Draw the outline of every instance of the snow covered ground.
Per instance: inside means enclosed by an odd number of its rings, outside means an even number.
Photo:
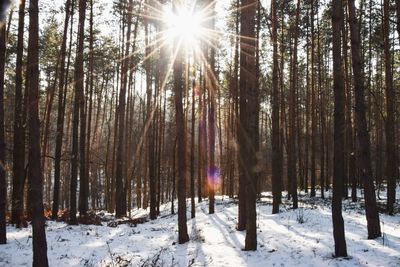
[[[338,259],[332,257],[333,244],[331,214],[329,200],[312,199],[301,197],[304,201],[298,210],[291,210],[289,202],[281,208],[281,214],[271,215],[270,194],[265,194],[257,206],[258,222],[258,250],[254,252],[243,252],[245,232],[235,231],[237,220],[237,202],[227,198],[218,198],[216,204],[216,214],[207,215],[208,202],[204,201],[196,206],[196,218],[187,220],[191,242],[181,245],[177,244],[177,216],[169,214],[169,205],[163,206],[160,219],[135,226],[126,224],[116,227],[84,225],[70,226],[63,223],[47,222],[47,238],[49,262],[50,266],[222,266],[369,266],[400,266],[400,215],[390,216],[381,214],[380,218],[384,236],[375,240],[367,240],[366,220],[361,204],[344,201],[344,216],[347,246],[349,257]],[[30,228],[17,230],[10,226],[7,229],[8,244],[0,246],[0,266],[32,266],[32,241]],[[142,215],[145,211],[135,211],[134,217]],[[188,208],[188,219],[190,214]]]

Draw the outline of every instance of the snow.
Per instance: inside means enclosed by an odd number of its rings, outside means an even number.
[[[208,202],[204,201],[196,205],[196,218],[187,220],[190,242],[182,245],[177,244],[177,215],[170,215],[169,205],[162,206],[161,216],[156,220],[135,226],[124,224],[115,227],[87,225],[71,226],[64,223],[48,221],[46,229],[49,261],[50,266],[223,266],[360,266],[400,266],[400,215],[391,216],[380,214],[383,237],[375,240],[367,240],[366,218],[361,203],[351,203],[349,199],[343,202],[348,258],[332,258],[334,250],[333,243],[331,215],[329,200],[313,199],[300,195],[300,207],[297,211],[290,209],[290,201],[283,205],[280,213],[272,216],[271,195],[265,192],[257,205],[258,250],[254,252],[243,252],[245,233],[236,231],[237,215],[237,204],[235,200],[218,197],[216,203],[216,214],[208,215]],[[18,229],[8,226],[8,244],[0,246],[0,266],[30,266],[32,262],[32,247],[31,228]],[[142,210],[136,210],[132,216],[137,217],[147,213]],[[190,209],[188,208],[188,218],[190,218]]]

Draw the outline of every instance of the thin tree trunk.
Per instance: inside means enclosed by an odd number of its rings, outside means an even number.
[[[45,230],[45,221],[43,213],[43,186],[40,156],[40,129],[38,109],[39,99],[39,13],[38,0],[30,0],[29,11],[30,9],[29,24],[29,37],[28,50],[27,67],[28,87],[29,91],[28,95],[29,133],[29,166],[28,170],[29,184],[30,189],[29,192],[30,205],[32,218],[33,262],[33,267],[44,267],[48,266],[46,237]]]
[[[22,87],[23,79],[22,75],[23,61],[24,24],[25,14],[25,0],[21,0],[19,4],[19,11],[18,34],[17,47],[15,83],[15,105],[14,110],[15,118],[14,122],[13,151],[13,180],[12,203],[12,210],[11,221],[18,228],[22,226],[23,212],[23,205],[24,201],[23,196],[25,180],[25,127],[26,115],[23,111],[23,96]]]
[[[298,26],[300,14],[300,0],[298,0],[297,5],[296,18],[294,24],[292,28],[292,32],[294,40],[293,49],[293,54],[291,70],[291,86],[289,98],[289,129],[288,152],[288,176],[291,183],[290,188],[293,204],[293,209],[298,209],[297,184],[297,176],[296,141],[296,128],[297,130],[296,121],[296,114],[297,96],[296,92],[297,82],[297,63],[298,65],[297,58],[298,30]]]
[[[344,144],[345,138],[344,134],[345,120],[344,110],[345,108],[344,103],[345,99],[342,66],[343,61],[341,54],[341,39],[340,35],[341,29],[341,24],[343,13],[342,0],[332,0],[332,7],[333,49],[333,75],[334,105],[334,169],[333,188],[332,209],[333,233],[335,244],[335,257],[343,257],[347,256],[347,251],[345,237],[344,223],[342,215],[342,199],[344,171]]]
[[[316,138],[317,134],[317,127],[316,104],[315,80],[315,50],[314,17],[315,14],[314,9],[315,1],[313,0],[311,2],[311,189],[310,196],[315,198],[316,194],[315,188],[316,184],[316,150],[317,142]]]
[[[81,103],[84,103],[83,96],[83,80],[84,76],[83,71],[83,61],[84,39],[84,27],[86,3],[86,0],[79,0],[79,18],[77,48],[75,63],[75,75],[74,73],[75,85],[73,115],[72,144],[71,167],[71,177],[70,200],[70,224],[77,224],[76,211],[77,174],[78,176],[79,144],[79,125],[80,115],[84,114],[84,109],[80,114],[80,109],[84,108]],[[80,211],[84,216],[83,197],[83,192],[79,194],[82,201],[80,204]],[[85,186],[84,177],[80,177],[80,190],[82,191],[86,190],[82,187]]]
[[[4,98],[5,76],[5,64],[6,42],[6,25],[0,20],[0,244],[6,244],[7,240],[6,235],[6,208],[7,188],[5,166],[5,148],[6,150],[4,127]]]
[[[278,55],[277,32],[277,14],[276,10],[277,0],[271,0],[272,10],[272,31],[273,53],[273,62],[272,85],[272,128],[272,185],[273,201],[273,205],[272,214],[279,213],[279,209],[280,199],[281,192],[279,187],[280,181],[282,178],[282,166],[281,157],[280,136],[280,132],[279,103],[280,105],[278,82]]]
[[[65,69],[66,47],[69,19],[73,9],[71,7],[71,0],[67,0],[65,4],[65,17],[63,38],[60,53],[61,60],[59,73],[58,100],[57,126],[56,139],[55,155],[54,166],[54,186],[53,197],[52,216],[53,221],[58,217],[59,204],[60,178],[61,162],[62,144],[64,125],[65,106],[66,104],[64,100],[66,92],[64,85],[68,85],[64,81]]]
[[[390,30],[389,19],[390,15],[389,10],[390,6],[389,0],[384,0],[383,20],[384,42],[385,68],[386,110],[385,132],[386,134],[386,166],[387,188],[387,210],[389,214],[393,214],[394,210],[393,208],[396,196],[396,181],[398,177],[398,158],[396,146],[395,121],[395,107],[396,95],[393,86],[393,82],[392,63],[389,32]],[[369,238],[374,238],[380,235],[380,229],[376,228],[376,230],[371,232],[372,236],[371,237],[369,232]],[[379,226],[379,219],[378,221],[378,228]]]
[[[79,94],[80,129],[79,138],[79,179],[80,183],[79,194],[79,212],[80,216],[84,216],[87,214],[88,206],[88,199],[89,183],[86,171],[86,142],[86,111],[85,106],[86,102],[85,97],[84,81],[83,58],[84,45],[85,15],[87,3],[87,0],[80,0],[79,11],[79,19],[78,40],[79,44],[78,45],[83,50],[78,50],[78,54],[82,53],[82,59],[80,54],[77,57],[77,72],[76,87]]]
[[[195,179],[195,130],[195,95],[196,85],[194,81],[192,85],[191,111],[191,136],[190,167],[190,181],[191,203],[191,218],[195,218],[195,187],[194,183]]]
[[[183,84],[182,80],[183,68],[183,57],[180,51],[179,40],[174,40],[176,57],[174,63],[173,69],[175,101],[175,112],[176,126],[178,145],[177,143],[178,163],[178,237],[178,242],[181,244],[188,242],[189,238],[187,230],[186,205],[186,134],[182,101],[183,97]],[[176,13],[179,6],[179,0],[173,0],[173,9]]]
[[[241,24],[240,28],[241,40],[240,52],[241,50],[240,65],[240,118],[241,130],[240,155],[240,160],[242,167],[243,173],[241,186],[243,186],[246,193],[246,227],[245,250],[257,250],[256,215],[256,203],[257,189],[256,191],[258,171],[255,169],[257,163],[256,154],[259,148],[258,139],[258,104],[258,91],[256,79],[256,62],[255,57],[256,53],[255,28],[256,11],[258,2],[253,0],[244,0],[241,4]]]
[[[128,4],[127,33],[125,46],[125,54],[122,62],[121,85],[119,99],[119,103],[117,111],[119,129],[118,130],[118,143],[116,163],[116,192],[115,190],[116,198],[116,217],[118,218],[122,217],[126,215],[126,192],[124,188],[124,176],[123,171],[125,162],[124,161],[123,155],[125,155],[124,143],[125,121],[125,109],[126,95],[128,72],[130,57],[129,53],[130,49],[131,34],[132,16],[132,12],[133,4],[132,0],[130,0]]]

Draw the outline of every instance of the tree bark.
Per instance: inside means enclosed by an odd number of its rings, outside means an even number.
[[[178,242],[181,244],[188,242],[189,238],[187,230],[186,205],[186,131],[182,101],[183,95],[183,84],[182,80],[183,68],[183,58],[180,51],[181,47],[180,48],[181,41],[176,39],[174,42],[174,47],[176,56],[173,67],[174,87],[175,97],[174,95],[175,109],[176,129],[177,135],[178,173],[178,237]],[[180,0],[173,0],[173,10],[176,14],[178,10]]]
[[[64,82],[65,70],[66,46],[68,30],[69,19],[72,11],[71,4],[71,0],[67,0],[65,4],[65,15],[64,28],[63,39],[60,52],[60,56],[61,58],[59,74],[58,95],[58,106],[57,121],[56,144],[55,150],[54,171],[54,188],[53,195],[52,218],[53,220],[57,219],[57,216],[59,208],[59,197],[60,185],[61,163],[62,143],[64,127],[65,104],[64,98],[65,90],[63,86],[67,84]]]
[[[292,197],[293,209],[298,209],[297,183],[297,177],[296,140],[296,132],[297,128],[296,123],[296,116],[297,94],[296,95],[297,87],[297,70],[298,61],[297,56],[298,34],[298,26],[300,14],[300,0],[298,0],[297,5],[296,14],[296,18],[294,24],[292,28],[292,34],[294,39],[293,48],[293,53],[291,71],[291,86],[289,94],[289,129],[288,152],[288,175],[290,183],[290,189]]]
[[[4,102],[5,68],[6,40],[6,25],[0,20],[0,244],[6,244],[7,241],[6,236],[6,205],[7,189],[5,167],[5,151],[6,147],[5,143],[4,124]]]
[[[84,69],[83,71],[84,64],[83,60],[85,28],[85,15],[87,3],[87,0],[79,0],[79,19],[78,40],[79,44],[78,45],[82,50],[78,49],[77,61],[77,72],[76,87],[79,94],[79,108],[80,122],[79,145],[79,172],[80,176],[79,201],[79,212],[80,216],[84,216],[87,214],[88,206],[89,183],[86,171],[86,141],[86,111],[85,107],[86,105],[84,83]]]
[[[364,187],[365,205],[367,221],[368,234],[368,238],[371,239],[381,236],[380,224],[379,219],[379,214],[377,209],[375,191],[370,156],[370,143],[366,118],[366,112],[364,90],[364,65],[361,58],[360,35],[356,14],[354,0],[348,0],[349,16],[349,20],[351,35],[352,61],[354,78],[355,110],[357,131],[358,151],[359,149],[358,161],[360,165],[360,174]]]
[[[40,143],[40,127],[38,110],[39,98],[39,13],[38,0],[31,0],[29,7],[30,16],[29,17],[29,41],[28,45],[27,70],[28,86],[29,94],[28,92],[29,144],[29,166],[28,170],[29,184],[29,196],[32,219],[33,243],[33,267],[43,267],[48,266],[46,237],[45,232],[45,221],[43,211],[43,186],[41,166]]]
[[[281,191],[279,187],[282,176],[282,165],[281,158],[280,154],[282,153],[280,143],[280,130],[279,105],[280,103],[278,83],[278,55],[277,32],[277,14],[276,10],[277,0],[271,0],[272,10],[272,31],[273,53],[273,62],[272,85],[272,129],[272,184],[273,202],[273,206],[272,213],[274,214],[279,213],[279,208]]]
[[[257,183],[258,171],[256,170],[257,160],[256,156],[259,147],[258,140],[258,101],[258,91],[256,79],[256,62],[255,57],[256,53],[255,28],[256,11],[258,2],[253,0],[243,0],[241,4],[241,24],[240,28],[241,42],[240,50],[241,54],[240,61],[240,123],[241,127],[240,160],[242,167],[243,174],[241,186],[243,186],[246,193],[246,227],[245,250],[257,250],[256,218],[256,209]]]
[[[24,102],[22,89],[23,79],[22,75],[23,63],[24,22],[25,16],[25,0],[21,0],[19,4],[19,13],[18,30],[17,49],[15,83],[15,105],[14,110],[15,118],[14,122],[13,151],[13,180],[12,203],[12,210],[11,221],[18,228],[22,226],[24,196],[25,172],[25,129],[26,115],[23,111],[23,102]]]
[[[125,48],[125,54],[123,58],[122,65],[121,81],[121,85],[119,97],[119,103],[117,111],[119,125],[118,134],[118,143],[116,164],[116,189],[115,193],[116,195],[116,217],[118,218],[122,217],[126,215],[126,192],[124,188],[124,176],[123,172],[125,161],[123,157],[125,154],[124,144],[125,122],[125,110],[126,94],[128,73],[130,58],[129,52],[130,50],[131,33],[132,17],[132,10],[133,4],[132,0],[130,0],[128,4],[128,11],[126,39]]]
[[[344,169],[344,144],[345,138],[344,134],[345,120],[344,110],[345,108],[344,103],[345,99],[343,78],[342,65],[343,63],[341,53],[341,22],[343,14],[342,0],[332,0],[332,19],[333,41],[333,80],[334,102],[334,163],[332,209],[333,231],[335,246],[335,257],[343,257],[347,256],[347,251],[345,237],[344,223],[342,215],[342,200]]]
[[[386,138],[386,149],[387,153],[386,164],[387,190],[387,210],[389,214],[393,214],[394,211],[393,206],[395,202],[396,194],[396,181],[399,175],[398,172],[398,160],[395,127],[395,108],[396,94],[393,87],[393,82],[392,63],[390,43],[390,28],[389,21],[390,15],[389,11],[390,5],[389,0],[384,0],[383,14],[384,12],[383,21],[384,45],[385,69],[385,76],[386,112],[385,130]],[[370,237],[373,238],[380,236],[380,228],[379,231],[379,236],[377,230],[374,235]]]

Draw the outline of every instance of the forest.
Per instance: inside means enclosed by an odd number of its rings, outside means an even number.
[[[277,266],[400,266],[400,191],[399,187],[400,101],[400,0],[288,0],[17,0],[1,0],[0,5],[0,266]]]

